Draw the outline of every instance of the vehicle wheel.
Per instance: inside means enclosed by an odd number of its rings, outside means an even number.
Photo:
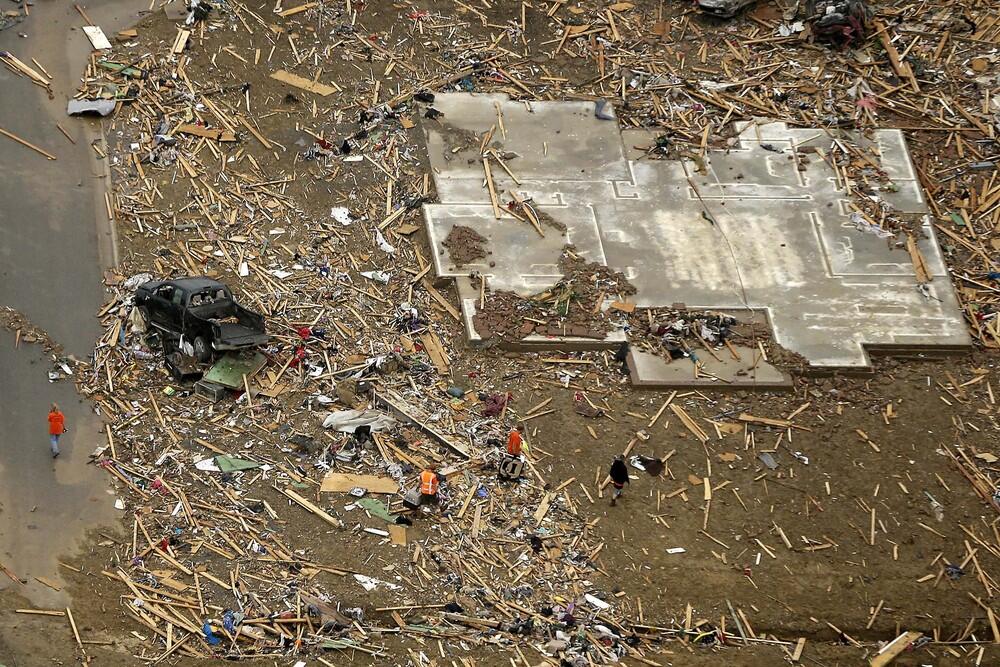
[[[206,363],[210,361],[212,356],[212,350],[208,343],[204,337],[199,336],[195,338],[193,343],[194,355],[199,362]]]
[[[144,339],[146,346],[153,350],[165,350],[166,348],[162,339],[156,332],[146,332]]]

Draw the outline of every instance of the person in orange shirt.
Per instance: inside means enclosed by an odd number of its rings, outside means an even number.
[[[65,432],[65,417],[58,408],[57,404],[53,403],[48,416],[49,425],[50,445],[53,458],[59,457],[60,452],[58,445],[60,436]]]
[[[519,422],[515,428],[510,431],[507,443],[507,454],[514,457],[519,457],[522,451],[523,441],[522,432],[524,427]]]
[[[420,495],[421,505],[426,504],[438,504],[438,495],[439,479],[436,473],[437,466],[431,463],[426,469],[420,473]]]

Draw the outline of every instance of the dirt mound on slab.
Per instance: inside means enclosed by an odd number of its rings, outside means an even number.
[[[455,225],[442,243],[448,250],[450,258],[459,266],[473,262],[487,257],[486,245],[487,239],[470,227],[459,225]]]
[[[522,339],[532,334],[604,339],[613,326],[599,306],[607,299],[623,298],[636,292],[623,274],[596,263],[589,263],[574,253],[571,247],[567,247],[560,259],[560,265],[565,277],[550,289],[528,298],[524,298],[512,292],[503,291],[488,293],[485,304],[477,304],[478,310],[473,320],[476,331],[484,338],[512,341]]]

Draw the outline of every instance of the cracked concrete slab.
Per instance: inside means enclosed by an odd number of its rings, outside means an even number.
[[[633,300],[642,308],[682,303],[693,309],[765,311],[777,342],[822,368],[856,368],[870,365],[869,349],[956,349],[971,343],[929,219],[923,226],[924,237],[918,244],[933,277],[923,293],[918,287],[908,252],[853,224],[842,177],[822,155],[834,141],[826,131],[763,121],[740,123],[738,143],[728,150],[709,150],[702,166],[690,160],[648,159],[642,150],[656,138],[650,131],[619,128],[617,122],[595,118],[593,102],[513,102],[504,95],[439,94],[434,106],[445,114],[440,121],[425,121],[424,130],[440,203],[424,205],[437,276],[461,278],[475,271],[486,276],[491,287],[528,296],[551,286],[562,277],[557,262],[564,244],[574,244],[577,254],[625,273],[638,291]],[[925,213],[925,203],[901,131],[880,129],[874,136],[882,166],[896,188],[878,195],[900,212]],[[491,159],[492,175],[500,201],[511,201],[510,191],[532,199],[537,210],[566,229],[543,225],[544,238],[530,226],[504,214],[497,220],[485,182],[479,144],[493,127],[487,150],[494,150],[510,173]],[[472,264],[454,266],[441,243],[456,224],[471,227],[487,239],[488,257]],[[469,322],[475,298],[462,301]]]

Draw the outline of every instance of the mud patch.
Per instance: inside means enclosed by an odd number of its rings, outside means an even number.
[[[442,134],[445,138],[445,156],[447,160],[456,153],[470,150],[474,150],[478,151],[482,138],[473,131],[455,126],[448,123],[442,122],[441,124],[443,129]]]
[[[486,249],[487,239],[471,228],[463,225],[455,225],[442,243],[448,250],[450,258],[458,267],[487,257],[488,253]]]
[[[597,339],[605,338],[613,326],[607,314],[603,313],[600,306],[607,299],[623,299],[636,291],[623,274],[596,263],[589,263],[574,253],[572,247],[568,245],[560,259],[560,266],[565,277],[551,288],[526,299],[512,292],[503,291],[488,293],[485,304],[479,303],[473,321],[476,332],[485,339],[516,341],[533,334],[553,336],[566,336]]]

